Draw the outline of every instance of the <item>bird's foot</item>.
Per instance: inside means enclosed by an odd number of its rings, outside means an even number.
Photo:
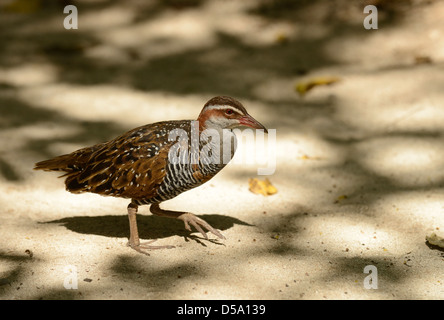
[[[207,235],[202,228],[204,228],[215,235],[221,239],[226,239],[218,230],[214,228],[205,221],[199,218],[193,214],[191,213],[183,213],[176,218],[179,219],[183,221],[185,225],[185,229],[191,232],[192,230],[190,226],[191,225],[199,232],[202,234],[205,239],[209,239]]]
[[[156,239],[141,243],[137,241],[129,241],[127,245],[138,252],[146,255],[150,255],[149,254],[146,250],[166,249],[171,249],[176,247],[169,245],[158,246],[154,246],[150,245],[152,243],[158,240]]]

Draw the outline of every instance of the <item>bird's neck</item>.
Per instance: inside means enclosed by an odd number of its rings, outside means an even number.
[[[236,150],[237,144],[236,136],[231,129],[223,128],[219,126],[207,126],[203,125],[203,127],[199,121],[199,133],[200,139],[201,151],[206,154],[210,153],[212,158],[212,162],[225,165],[232,159]]]

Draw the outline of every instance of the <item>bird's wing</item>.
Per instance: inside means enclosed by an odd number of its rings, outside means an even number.
[[[88,160],[79,171],[68,173],[65,183],[67,190],[75,193],[88,192],[134,199],[151,198],[157,194],[157,188],[162,182],[166,174],[169,148],[177,141],[169,141],[163,138],[165,131],[160,124],[156,123],[134,129],[107,143],[91,154]]]

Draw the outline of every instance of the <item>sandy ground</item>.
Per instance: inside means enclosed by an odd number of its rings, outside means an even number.
[[[379,7],[379,30],[364,30],[363,2],[351,5],[349,1],[183,1],[169,1],[167,6],[155,1],[75,1],[79,11],[79,30],[64,30],[62,7],[32,0],[28,6],[10,0],[0,13],[0,127],[0,299],[444,299],[444,252],[427,244],[424,238],[434,232],[442,236],[444,231],[444,89],[444,1],[407,1],[393,8],[388,1],[374,1]],[[158,239],[157,244],[175,245],[176,249],[152,251],[150,256],[141,255],[126,246],[129,231],[126,213],[127,200],[89,194],[74,195],[67,192],[57,174],[32,171],[35,162],[109,139],[136,126],[166,119],[194,119],[207,99],[221,94],[234,96],[242,101],[252,115],[270,129],[276,129],[276,141],[263,154],[245,152],[245,144],[237,151],[238,163],[230,164],[210,182],[163,204],[165,208],[191,211],[222,231],[227,239],[206,241],[196,233],[188,233],[180,222],[150,215],[148,207],[140,207],[139,230],[142,239]],[[268,177],[279,193],[266,197],[249,192],[247,179],[258,177],[257,168],[272,165],[276,160],[276,171]],[[297,82],[325,76],[341,78],[335,85],[316,87],[302,98],[293,90]],[[377,267],[377,289],[366,289],[364,267]],[[76,278],[77,289],[65,289],[69,281]]]

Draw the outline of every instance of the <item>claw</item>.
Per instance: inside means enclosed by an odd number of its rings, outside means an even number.
[[[204,238],[208,240],[208,236],[207,235],[202,228],[203,227],[204,228],[215,235],[221,239],[226,239],[218,230],[214,228],[205,221],[190,213],[184,213],[177,217],[179,219],[183,221],[185,226],[185,229],[191,232],[192,230],[190,226],[190,224],[200,233],[201,233]]]
[[[185,226],[185,229],[192,232],[190,225],[191,224],[198,232],[202,234],[205,239],[209,239],[206,233],[202,228],[204,228],[215,235],[222,240],[226,238],[216,229],[215,229],[206,222],[198,217],[191,213],[184,212],[178,211],[164,210],[160,208],[159,203],[155,203],[151,205],[150,210],[154,215],[162,216],[179,219],[183,221]]]

